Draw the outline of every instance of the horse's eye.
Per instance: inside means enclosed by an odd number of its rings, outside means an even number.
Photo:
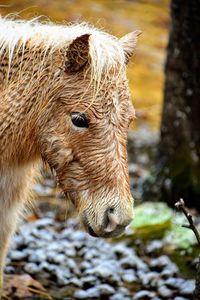
[[[76,112],[72,112],[70,115],[72,122],[76,127],[87,128],[89,127],[89,124],[87,119],[84,113]]]

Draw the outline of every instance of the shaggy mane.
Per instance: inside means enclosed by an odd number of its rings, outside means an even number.
[[[125,63],[125,54],[117,38],[86,23],[75,24],[71,25],[58,25],[50,23],[46,24],[40,23],[37,19],[28,21],[17,20],[17,21],[4,18],[0,18],[0,59],[4,56],[4,51],[8,52],[9,58],[9,62],[8,71],[12,66],[12,59],[18,50],[17,47],[20,41],[22,50],[25,47],[26,43],[31,42],[33,49],[39,46],[44,56],[46,55],[48,49],[62,49],[63,47],[67,48],[74,39],[84,34],[91,34],[89,41],[90,45],[90,67],[92,80],[99,84],[103,76],[111,71],[119,75],[121,69]]]

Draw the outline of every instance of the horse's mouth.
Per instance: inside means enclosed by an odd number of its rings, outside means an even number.
[[[87,228],[88,233],[92,236],[95,237],[99,237],[94,231],[90,225],[88,225]]]
[[[97,234],[93,229],[89,223],[85,214],[83,214],[82,217],[82,223],[85,229],[88,233],[89,234],[93,237],[106,238],[110,238],[115,237],[121,235],[124,231],[125,227],[120,225],[117,226],[114,232],[106,232],[102,230]]]
[[[83,213],[82,218],[82,224],[85,229],[91,236],[95,237],[99,237],[99,235],[97,235],[90,225],[85,214],[86,213]]]

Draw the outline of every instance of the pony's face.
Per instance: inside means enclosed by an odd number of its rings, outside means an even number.
[[[73,68],[73,72],[69,68],[62,78],[64,88],[57,98],[45,131],[41,136],[41,150],[43,157],[56,172],[61,188],[78,213],[81,221],[86,230],[93,236],[106,237],[111,237],[121,234],[132,219],[133,215],[133,199],[130,192],[128,170],[126,145],[128,129],[130,123],[134,117],[134,111],[131,100],[126,78],[126,69],[125,64],[117,75],[111,72],[104,77],[101,81],[97,93],[94,98],[94,92],[95,88],[89,72],[86,75],[83,70],[74,64],[68,62],[68,67]]]

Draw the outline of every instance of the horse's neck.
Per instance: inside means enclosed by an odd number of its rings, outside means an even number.
[[[0,91],[0,149],[1,153],[0,158],[0,166],[3,164],[24,163],[31,160],[35,158],[36,153],[36,129],[33,118],[31,117],[33,113],[36,119],[37,118],[38,96],[40,87],[36,90],[35,88],[31,89],[27,89],[27,84],[32,84],[27,82],[17,83],[11,82],[7,87]]]
[[[0,158],[0,165],[11,160],[13,164],[16,160],[20,160],[23,162],[31,159],[35,151],[34,147],[36,143],[34,142],[35,130],[35,126],[33,118],[31,116],[32,112],[37,119],[38,102],[43,100],[40,97],[44,88],[43,81],[47,80],[49,76],[44,76],[45,74],[41,72],[43,76],[43,80],[41,80],[39,71],[38,70],[41,66],[41,58],[39,49],[35,49],[32,53],[27,47],[22,51],[17,51],[12,55],[12,59],[9,57],[8,50],[3,52],[0,64],[0,149],[1,153]]]

